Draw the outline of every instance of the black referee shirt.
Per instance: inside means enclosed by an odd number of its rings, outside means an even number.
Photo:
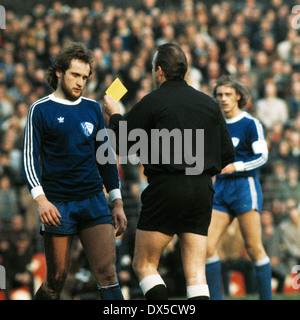
[[[158,173],[185,173],[187,168],[195,167],[195,163],[191,164],[187,159],[187,150],[192,150],[192,156],[196,158],[203,157],[204,165],[199,173],[203,172],[208,173],[212,176],[217,174],[228,164],[234,161],[234,150],[229,132],[223,116],[219,106],[212,98],[188,85],[185,81],[166,81],[156,90],[147,95],[131,109],[128,113],[123,116],[117,114],[111,116],[109,126],[118,136],[124,133],[119,132],[119,121],[127,121],[127,133],[134,129],[141,129],[147,133],[148,153],[146,159],[139,154],[142,163],[145,169],[144,174],[149,177]],[[162,132],[163,128],[165,132],[174,132],[173,129],[181,133],[181,147],[178,139],[170,138],[170,149],[166,148],[166,140],[159,139],[158,144],[153,144],[153,133]],[[200,131],[204,134],[204,147],[199,148],[199,143],[203,143],[196,134],[196,129],[204,129]],[[153,160],[153,151],[154,149],[160,153],[158,162]],[[127,145],[127,151],[137,142],[128,140]],[[163,160],[162,154],[168,152],[168,157],[167,162]],[[184,137],[187,132],[192,134]],[[178,151],[182,156],[178,157]],[[117,145],[119,140],[117,137]]]

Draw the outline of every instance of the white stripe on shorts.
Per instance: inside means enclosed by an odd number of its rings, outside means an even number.
[[[248,179],[250,191],[252,202],[252,207],[253,211],[254,209],[258,210],[258,200],[255,184],[254,178],[252,177],[248,177]]]

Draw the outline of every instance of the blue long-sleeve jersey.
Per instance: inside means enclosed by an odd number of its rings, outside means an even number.
[[[219,175],[218,178],[229,178],[235,176],[244,177],[257,176],[258,170],[261,167],[268,161],[268,150],[264,134],[263,128],[259,120],[252,116],[246,112],[243,112],[239,115],[231,119],[227,119],[226,122],[233,142],[235,153],[235,157],[234,164],[237,170],[236,172],[229,174]]]
[[[105,128],[103,115],[100,106],[96,101],[83,97],[73,102],[57,98],[52,94],[39,100],[30,107],[25,128],[23,155],[23,171],[29,189],[34,197],[44,192],[49,200],[62,201],[71,201],[89,198],[102,190],[104,185],[108,193],[120,188],[118,170],[116,164],[98,165],[95,154],[97,149],[102,142],[96,141],[96,136],[98,131]]]

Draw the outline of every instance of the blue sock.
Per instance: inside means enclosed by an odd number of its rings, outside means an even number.
[[[269,257],[266,256],[266,257],[256,262],[255,263],[255,270],[256,274],[257,282],[259,297],[260,300],[272,300],[272,296],[271,277],[271,267]]]
[[[221,262],[218,256],[217,257],[213,257],[206,260],[206,278],[209,289],[210,297],[211,300],[223,300],[223,292],[221,276]]]
[[[103,300],[124,300],[124,298],[122,292],[118,283],[107,286],[98,286],[98,287],[100,294],[100,299]]]

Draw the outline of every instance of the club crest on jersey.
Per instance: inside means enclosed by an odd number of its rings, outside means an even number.
[[[239,143],[240,139],[236,137],[232,137],[232,142],[234,147],[236,147]]]
[[[92,123],[86,122],[81,122],[81,127],[84,133],[87,137],[91,135],[93,131],[94,125]]]

